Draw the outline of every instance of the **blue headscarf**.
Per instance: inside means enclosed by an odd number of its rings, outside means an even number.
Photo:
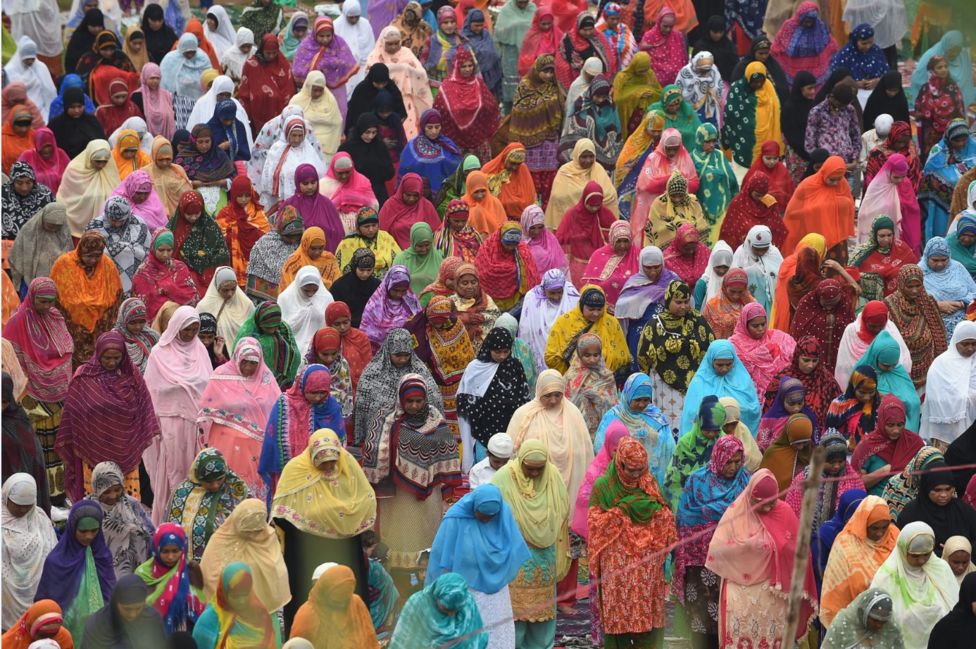
[[[927,50],[918,62],[912,75],[911,82],[912,97],[917,97],[923,85],[928,82],[930,72],[927,68],[929,60],[935,56],[945,57],[948,61],[951,77],[958,84],[963,95],[964,104],[967,105],[976,100],[976,88],[973,83],[972,76],[972,64],[969,49],[965,45],[962,33],[956,29],[944,34],[940,41]],[[948,50],[956,47],[960,48],[959,54],[953,60],[948,60]]]
[[[431,549],[425,583],[429,586],[444,573],[459,573],[474,590],[489,594],[496,593],[512,581],[530,554],[509,505],[505,503],[498,487],[493,484],[484,484],[467,494],[447,511],[438,530]],[[483,522],[474,517],[476,513],[493,516],[490,521]]]
[[[920,423],[920,398],[908,371],[899,362],[901,350],[898,343],[887,331],[881,330],[855,365],[868,365],[876,371],[878,394],[892,394],[902,401],[906,409],[906,427],[912,431],[918,431]],[[881,363],[895,366],[889,370],[885,370],[880,367]]]
[[[64,101],[64,94],[68,89],[77,88],[82,91],[84,98],[84,112],[91,114],[95,113],[96,108],[90,97],[84,93],[86,89],[85,83],[79,75],[72,73],[66,75],[63,79],[56,98],[51,103],[49,111],[48,121],[52,120],[56,117],[64,113],[65,108]]]
[[[482,616],[463,576],[449,571],[441,575],[422,590],[413,594],[404,606],[390,644],[391,649],[402,648],[449,646],[453,649],[485,649],[489,638],[488,631],[483,630]],[[442,612],[441,608],[451,611],[451,616]]]
[[[689,476],[682,491],[676,513],[676,522],[679,527],[684,528],[718,522],[726,510],[745,489],[750,479],[751,475],[743,463],[734,477],[727,479],[719,475],[726,462],[737,451],[744,454],[743,444],[733,436],[727,434],[717,440],[708,464],[699,468]],[[722,457],[717,457],[721,453],[720,449],[726,449]],[[736,440],[737,446],[730,440]]]
[[[652,381],[647,374],[638,372],[631,375],[624,384],[618,403],[604,414],[596,432],[594,442],[594,451],[598,453],[604,444],[608,426],[618,420],[626,426],[631,436],[641,442],[647,452],[649,460],[649,470],[659,484],[664,484],[667,470],[675,450],[676,444],[668,418],[659,407],[651,403],[643,411],[635,412],[630,409],[630,401],[642,398],[653,399]]]
[[[961,263],[951,258],[951,250],[947,241],[944,237],[933,237],[927,241],[920,264],[923,274],[924,287],[929,295],[937,301],[958,300],[968,303],[976,298],[976,283],[973,278]],[[941,271],[933,271],[928,265],[928,259],[933,256],[950,258],[947,266]]]
[[[247,132],[243,123],[237,119],[237,104],[232,99],[226,99],[217,103],[213,115],[207,123],[212,133],[212,147],[217,147],[224,142],[230,142],[230,147],[225,153],[233,161],[248,161],[251,157],[247,137]],[[235,120],[227,127],[222,120]]]
[[[858,49],[858,41],[866,40],[874,37],[875,31],[869,24],[863,23],[858,25],[852,30],[849,41],[832,59],[830,68],[832,72],[838,68],[843,67],[848,69],[855,80],[878,79],[886,73],[889,68],[886,56],[880,47],[875,44],[865,53]]]
[[[740,405],[740,421],[748,427],[750,431],[758,431],[761,414],[761,409],[754,382],[738,356],[732,343],[725,339],[714,341],[709,347],[688,388],[685,398],[679,430],[682,434],[691,430],[698,415],[698,407],[706,396],[713,395],[717,397],[730,396],[736,399]],[[713,366],[714,360],[733,360],[732,369],[723,376],[717,376]]]
[[[866,491],[858,489],[846,491],[840,496],[836,511],[832,518],[820,526],[819,530],[815,530],[811,543],[811,550],[817,575],[823,575],[826,565],[829,553],[837,536],[856,511],[863,499],[867,497]]]

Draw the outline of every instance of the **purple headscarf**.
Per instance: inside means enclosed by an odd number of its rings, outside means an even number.
[[[403,327],[412,316],[421,311],[419,300],[410,288],[410,273],[406,266],[394,265],[385,275],[380,285],[369,299],[363,311],[360,328],[368,337],[375,351],[383,342],[390,331],[395,328]],[[406,294],[399,300],[390,300],[389,291],[396,286],[406,286]]]
[[[313,27],[299,45],[295,53],[292,68],[296,78],[303,79],[313,70],[320,70],[325,77],[327,84],[335,98],[341,114],[345,116],[347,105],[345,84],[358,68],[358,63],[349,46],[335,31],[332,19],[327,17],[320,17],[315,20]],[[333,37],[324,49],[316,40],[316,35],[324,29],[332,29]]]
[[[392,24],[409,2],[409,0],[369,0],[367,9],[368,19],[373,29],[374,37],[379,40],[382,29],[387,26]]]
[[[78,523],[82,518],[90,517],[96,519],[101,526],[103,519],[103,512],[97,501],[84,499],[74,503],[69,513],[66,530],[55,547],[45,560],[42,574],[34,600],[51,599],[57,602],[63,611],[67,611],[78,594],[80,581],[84,573],[86,562],[86,548],[77,541],[75,534]],[[113,559],[101,528],[90,547],[95,560],[98,578],[104,602],[107,605],[116,581],[113,565]]]
[[[640,319],[649,305],[653,303],[663,303],[664,295],[667,288],[671,281],[680,279],[674,272],[664,267],[657,281],[652,283],[643,271],[643,266],[664,265],[664,259],[663,252],[655,246],[648,246],[640,251],[640,270],[628,278],[617,300],[615,307],[615,316],[619,319]]]
[[[338,211],[330,199],[322,195],[318,191],[311,197],[306,197],[301,193],[300,186],[302,182],[319,181],[318,174],[313,165],[306,163],[298,166],[295,171],[294,176],[296,191],[294,195],[283,202],[282,208],[289,205],[295,208],[302,220],[306,229],[315,226],[319,227],[324,231],[326,238],[326,249],[334,254],[339,243],[346,236]]]

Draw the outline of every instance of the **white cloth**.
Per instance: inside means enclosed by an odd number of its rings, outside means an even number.
[[[2,529],[2,570],[3,578],[0,582],[2,593],[2,625],[5,630],[16,624],[19,618],[34,603],[34,596],[42,574],[45,559],[58,542],[51,521],[42,509],[36,506],[23,517],[17,518],[7,509],[7,501],[13,496],[13,502],[31,500],[31,493],[36,503],[37,486],[33,477],[25,473],[14,473],[3,483],[0,510]]]
[[[3,69],[5,76],[4,84],[16,81],[24,82],[28,96],[37,106],[45,122],[47,122],[51,103],[57,96],[57,90],[46,65],[37,59],[38,51],[38,45],[28,36],[24,35],[18,39],[16,52]],[[25,65],[23,61],[33,59],[32,65]]]
[[[237,284],[237,278],[235,273],[231,268],[224,266],[216,269],[214,276],[203,297],[196,307],[197,314],[208,313],[217,318],[217,335],[223,339],[228,347],[228,352],[232,352],[235,339],[240,328],[255,309],[253,302],[246,295]],[[225,301],[218,291],[220,284],[233,280],[235,284],[235,293],[230,299]]]
[[[56,0],[12,0],[4,3],[3,10],[11,19],[11,33],[17,42],[23,36],[28,36],[37,44],[38,53],[44,56],[59,56],[63,50],[63,42],[61,36],[62,17]]]
[[[842,19],[850,25],[855,26],[865,22],[875,29],[874,43],[883,49],[900,43],[908,28],[904,0],[847,0]]]
[[[883,141],[887,137],[880,137],[875,127],[863,133],[861,138],[862,142],[861,151],[859,157],[859,165],[862,171],[866,168],[867,159],[871,151]],[[887,116],[881,114],[878,119]]]
[[[371,24],[363,15],[359,0],[345,0],[342,6],[342,17],[337,18],[334,22],[335,35],[340,36],[348,45],[360,67],[358,72],[350,78],[346,85],[347,96],[351,96],[356,86],[365,78],[366,70],[366,59],[375,47],[375,38]],[[351,24],[346,18],[360,16],[356,24]]]
[[[858,335],[861,325],[862,314],[860,312],[853,322],[847,325],[841,340],[839,344],[834,376],[838,383],[844,390],[847,386],[854,368],[863,356],[870,343],[865,343]],[[911,355],[903,338],[896,326],[889,319],[884,328],[895,340],[898,344],[900,349],[899,363],[903,366],[906,372],[910,373],[912,366]]]
[[[140,150],[149,155],[152,155],[152,149],[153,135],[149,134],[147,124],[143,118],[138,116],[134,116],[127,119],[110,135],[108,139],[110,146],[114,149],[117,141],[122,131],[127,129],[136,131],[140,139]]]
[[[323,284],[319,270],[315,266],[307,265],[298,270],[294,281],[277,297],[277,302],[281,310],[282,320],[288,324],[291,328],[299,349],[303,352],[308,349],[316,332],[325,325],[325,308],[335,300]],[[317,286],[319,290],[310,298],[305,296],[301,289],[305,286]]]
[[[700,310],[707,301],[719,294],[724,276],[720,276],[713,270],[715,266],[719,266],[723,265],[731,268],[735,258],[731,247],[723,240],[719,240],[714,245],[711,252],[706,270],[702,277],[706,284],[706,293],[702,303],[696,307]]]
[[[463,374],[456,393],[460,399],[461,394],[467,394],[480,398],[484,396],[499,367],[499,363],[481,361],[476,359],[468,364]],[[460,433],[462,438],[462,471],[470,471],[475,460],[473,454],[474,444],[474,439],[470,431],[470,424],[464,416],[458,415]]]
[[[545,363],[545,350],[550,330],[556,319],[561,315],[577,307],[580,296],[578,291],[567,278],[560,303],[553,303],[548,299],[541,284],[533,288],[524,298],[518,333],[518,337],[525,341],[532,350],[538,372],[544,371],[548,367]],[[556,269],[552,269],[546,273],[543,279],[551,273],[556,272],[563,272]]]
[[[489,632],[489,640],[485,649],[515,649],[515,643],[516,635],[509,586],[505,585],[501,590],[493,594],[487,594],[469,587],[482,619],[484,629]]]
[[[976,339],[976,322],[964,320],[957,324],[947,350],[935,359],[928,370],[924,403],[922,404],[920,434],[925,439],[936,439],[949,443],[956,440],[976,418],[976,354],[967,358],[958,353],[956,344],[965,340]]]
[[[222,57],[224,53],[235,46],[236,36],[232,23],[224,7],[218,4],[215,4],[207,10],[207,15],[213,15],[218,24],[216,31],[211,31],[208,23],[204,21],[204,33],[207,38],[213,47],[217,56],[218,60]]]
[[[198,40],[193,34],[185,33],[180,36],[176,49],[167,53],[160,62],[161,74],[161,87],[166,90],[185,99],[194,101],[203,95],[203,89],[200,82],[201,74],[211,67],[209,56],[198,46]],[[195,52],[194,56],[188,59],[184,55],[190,52]]]
[[[579,74],[572,82],[567,92],[565,108],[564,131],[566,130],[570,117],[574,112],[575,101],[588,90],[593,78],[604,72],[603,62],[597,57],[589,57],[584,64]],[[590,76],[590,80],[585,79],[584,72]]]
[[[472,489],[483,484],[490,483],[496,471],[490,464],[490,458],[486,457],[470,468],[469,475],[469,484]]]
[[[242,27],[237,30],[235,38],[234,46],[226,51],[220,56],[219,60],[224,72],[236,82],[240,82],[243,72],[243,66],[247,59],[253,55],[255,46],[255,41],[253,31],[246,27]],[[244,53],[240,48],[247,44],[251,44],[251,49],[248,53]]]
[[[244,124],[249,150],[253,145],[253,138],[250,125],[250,119],[242,105],[233,95],[235,89],[233,80],[229,76],[221,75],[216,77],[207,92],[197,100],[187,121],[187,130],[191,130],[196,124],[207,123],[214,115],[217,103],[217,96],[226,93],[235,104],[237,109],[236,118]]]
[[[258,184],[262,206],[273,206],[276,202],[289,198],[294,195],[296,188],[294,179],[295,171],[301,164],[311,164],[316,170],[318,177],[324,177],[327,168],[317,141],[313,144],[308,137],[314,132],[302,115],[301,119],[305,129],[305,137],[298,146],[293,147],[287,142],[286,121],[282,121],[280,136],[272,146],[265,159]],[[291,108],[304,115],[300,107],[290,106],[285,109]],[[268,125],[262,128],[261,135]],[[278,187],[275,192],[276,178]]]

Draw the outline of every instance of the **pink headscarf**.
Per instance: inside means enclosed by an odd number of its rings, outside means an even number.
[[[200,400],[201,417],[197,421],[205,440],[213,423],[222,424],[250,435],[264,435],[264,429],[276,401],[281,393],[274,375],[264,362],[263,350],[257,340],[251,337],[244,337],[237,342],[232,359],[215,370]],[[250,377],[244,378],[239,371],[240,363],[245,360],[258,361],[258,368]],[[234,417],[225,417],[223,413],[233,413]]]
[[[338,210],[343,213],[350,212],[356,212],[363,207],[377,204],[370,180],[356,170],[354,163],[349,153],[345,152],[338,152],[331,160],[325,177],[339,182],[336,176],[336,164],[342,160],[347,160],[351,167],[351,177],[344,183],[340,183],[339,187],[329,198]]]
[[[179,331],[194,323],[199,323],[200,318],[192,306],[181,306],[176,309],[159,341],[151,351],[145,374],[145,382],[150,391],[157,417],[172,416],[186,417],[190,411],[197,413],[200,399],[213,371],[207,349],[197,337],[187,343],[179,339]],[[181,397],[174,387],[178,387],[184,393]]]
[[[630,433],[626,426],[618,419],[608,425],[604,444],[589,465],[577,495],[571,529],[583,539],[588,539],[587,515],[591,493],[596,479],[605,473],[621,440],[630,437]]]
[[[917,256],[921,253],[921,213],[917,197],[912,185],[911,179],[907,177],[909,166],[907,159],[901,154],[895,153],[888,158],[879,172],[871,181],[861,202],[858,213],[858,243],[866,243],[870,240],[872,223],[875,217],[885,215],[891,217],[896,227],[896,238],[907,244]],[[895,184],[890,180],[893,175],[906,176],[901,182]]]
[[[155,90],[151,90],[148,85],[148,80],[152,78],[161,78],[161,70],[158,64],[150,62],[143,66],[140,77],[143,108],[149,133],[162,136],[171,140],[176,130],[172,94],[161,86]]]
[[[781,592],[788,592],[791,586],[792,571],[797,538],[798,519],[788,504],[778,499],[778,484],[774,475],[769,469],[762,468],[754,474],[745,489],[724,514],[713,536],[705,566],[714,573],[739,585],[746,586],[767,582]],[[808,563],[804,583],[799,623],[796,630],[799,635],[805,635],[807,622],[814,612],[811,603],[816,601],[817,593],[812,568]],[[773,507],[768,513],[759,513],[756,506],[773,500]]]
[[[148,227],[150,232],[154,232],[159,228],[166,226],[169,218],[163,205],[154,187],[152,180],[147,171],[141,168],[128,175],[115,189],[111,195],[116,196],[122,196],[128,200],[133,214],[140,218]],[[132,198],[136,192],[149,192],[147,197],[142,203],[135,203]]]
[[[568,261],[562,247],[554,234],[547,228],[543,228],[542,233],[536,238],[529,238],[529,228],[538,225],[544,225],[545,216],[543,210],[537,205],[533,204],[526,207],[522,214],[520,223],[529,249],[535,261],[540,276],[551,269],[568,270]]]
[[[593,253],[582,277],[582,284],[595,284],[602,288],[606,296],[607,304],[615,304],[629,277],[640,270],[639,258],[640,254],[640,247],[634,244],[630,226],[627,221],[617,220],[610,228],[608,243],[603,246]],[[627,253],[622,257],[618,257],[614,250],[614,242],[623,238],[630,238],[632,243]]]
[[[774,376],[791,364],[796,342],[790,335],[776,329],[769,329],[767,320],[767,328],[760,339],[754,339],[748,332],[748,321],[754,318],[768,316],[765,309],[759,302],[750,302],[743,307],[733,333],[729,340],[733,344],[740,359],[753,379],[760,401],[764,398],[766,388]]]
[[[56,194],[60,185],[61,178],[70,161],[68,155],[58,146],[53,132],[48,127],[42,127],[35,130],[33,136],[34,148],[26,150],[19,156],[18,160],[28,163],[34,171],[37,182],[49,188],[52,194]],[[41,156],[40,151],[45,145],[51,145],[53,149],[51,156],[46,159]]]

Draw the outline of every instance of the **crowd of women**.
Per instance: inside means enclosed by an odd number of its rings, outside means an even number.
[[[3,349],[2,629],[4,649],[329,648],[345,647],[542,649],[556,646],[663,647],[665,634],[687,638],[694,649],[771,647],[924,649],[969,645],[976,624],[976,138],[967,119],[976,101],[969,45],[925,1],[909,40],[920,47],[910,82],[901,75],[908,21],[899,0],[752,3],[666,2],[347,0],[306,9],[260,0],[236,17],[220,6],[79,0],[70,10],[62,39],[50,37],[59,14],[54,0],[5,3],[2,127]],[[798,538],[812,536],[795,637],[784,638]],[[806,488],[816,491],[808,530],[798,522]]]

